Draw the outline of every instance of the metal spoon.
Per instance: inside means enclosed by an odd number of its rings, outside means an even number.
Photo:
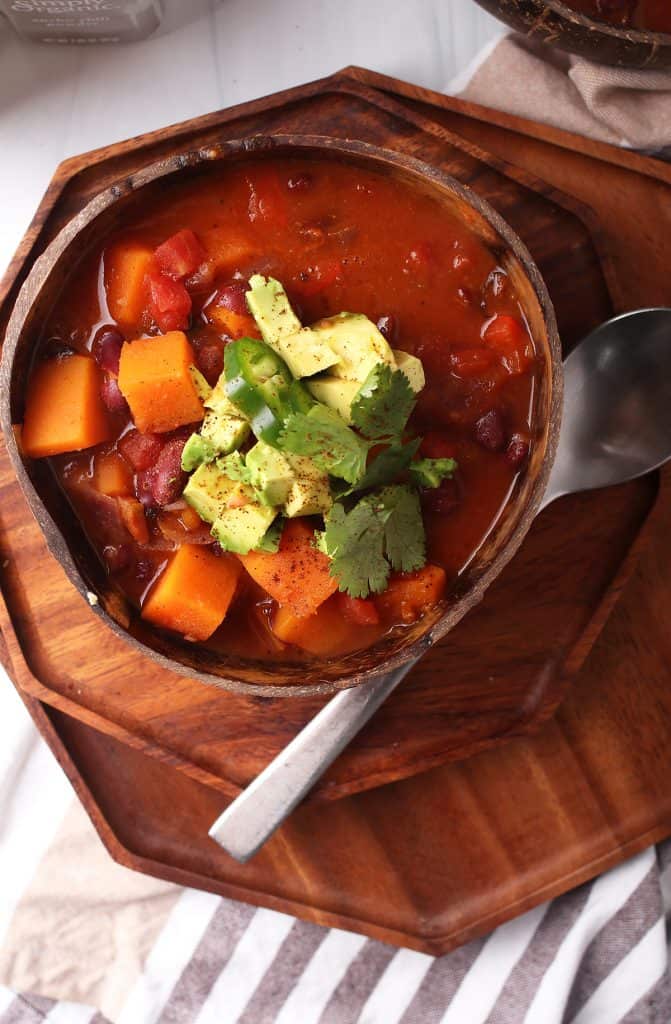
[[[671,309],[649,309],[617,316],[588,335],[565,361],[564,412],[558,450],[541,509],[565,494],[617,484],[647,473],[671,458]],[[382,674],[362,686],[339,692],[293,740],[227,808],[212,826],[208,834],[238,861],[246,862],[268,839],[417,662],[413,660],[393,672]]]

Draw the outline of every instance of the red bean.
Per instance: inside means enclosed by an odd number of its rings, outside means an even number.
[[[125,398],[119,388],[116,377],[109,373],[105,373],[101,385],[101,397],[104,404],[109,411],[113,413],[118,413],[129,412],[129,408]]]
[[[501,451],[504,447],[506,442],[506,435],[502,415],[498,409],[492,409],[481,417],[475,424],[475,438],[483,447],[490,451],[495,452]]]
[[[454,510],[458,505],[461,499],[461,488],[457,478],[443,480],[439,487],[425,490],[421,492],[421,501],[423,509],[429,513],[445,515]]]
[[[145,471],[154,465],[166,441],[160,434],[143,434],[133,428],[125,434],[118,442],[118,447],[122,454],[136,471]]]
[[[103,370],[118,376],[120,355],[124,340],[122,334],[113,327],[103,327],[97,332],[93,341],[92,354]]]
[[[217,343],[211,343],[201,347],[197,353],[196,361],[199,369],[211,386],[216,384],[223,369],[224,361],[223,347]]]
[[[380,316],[377,322],[377,328],[383,336],[390,344],[394,344],[398,334],[398,322],[396,317],[392,314]]]
[[[187,474],[181,469],[181,456],[186,440],[185,436],[174,437],[166,443],[162,449],[154,466],[147,472],[142,484],[150,491],[154,506],[161,507],[172,503],[180,497],[187,479]]]
[[[215,304],[238,314],[249,314],[249,310],[246,302],[246,292],[249,287],[248,282],[243,280],[239,280],[224,286],[218,291],[215,301]]]
[[[530,446],[529,440],[523,435],[519,433],[513,433],[506,449],[505,457],[507,461],[513,468],[518,469],[522,467],[526,462],[529,456]]]

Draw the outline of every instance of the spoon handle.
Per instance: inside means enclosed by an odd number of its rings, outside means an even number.
[[[226,809],[210,828],[209,834],[225,850],[238,861],[245,862],[263,845],[417,662],[412,661],[389,673],[383,674],[360,686],[344,690],[334,696],[288,745]]]

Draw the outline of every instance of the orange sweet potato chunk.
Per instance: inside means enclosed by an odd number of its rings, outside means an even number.
[[[314,614],[304,617],[298,617],[286,606],[276,608],[272,622],[272,631],[276,637],[286,643],[292,644],[314,655],[327,656],[335,654],[347,648],[347,641],[352,639],[353,627],[343,617],[334,599],[329,599],[319,607]]]
[[[173,331],[165,334],[124,343],[121,351],[118,382],[121,391],[129,404],[136,427],[143,433],[163,433],[203,419],[204,410],[189,371],[189,366],[194,363],[194,354],[184,332]]]
[[[202,546],[186,544],[179,548],[151,591],[142,609],[142,617],[158,626],[178,632],[190,639],[199,641],[206,640],[218,627],[225,617],[235,593],[241,569],[236,559],[230,556],[216,556]]]
[[[208,304],[205,313],[209,322],[222,334],[234,339],[238,339],[244,337],[261,338],[261,334],[255,321],[251,315],[238,313],[215,303]]]
[[[117,500],[122,519],[132,538],[139,544],[146,544],[149,540],[149,531],[144,508],[140,502],[135,497],[118,497]]]
[[[65,357],[44,362],[37,367],[29,381],[22,435],[22,450],[27,457],[37,458],[84,449],[108,440],[111,432],[106,412],[100,397],[101,374],[97,365],[89,356],[70,355]]]
[[[147,288],[145,282],[145,276],[155,265],[153,253],[149,247],[137,241],[113,244],[104,254],[104,278],[107,303],[111,317],[124,328],[131,330],[139,326],[148,303]]]
[[[337,580],[329,575],[330,560],[314,547],[314,530],[307,524],[299,519],[289,520],[284,529],[279,549],[276,553],[253,551],[239,557],[250,577],[283,607],[287,607],[297,617],[310,616],[337,588]]]
[[[374,597],[375,604],[385,621],[412,623],[422,616],[430,608],[437,604],[444,595],[446,584],[446,573],[441,567],[428,564],[421,569],[408,573],[397,573],[391,577],[387,589]]]
[[[133,488],[132,474],[130,468],[122,456],[114,452],[95,457],[94,476],[94,482],[96,489],[102,493],[112,497],[128,495],[132,494]]]

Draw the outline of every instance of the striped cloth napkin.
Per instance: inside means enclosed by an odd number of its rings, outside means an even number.
[[[350,933],[325,929],[273,911],[251,907],[135,874],[111,862],[62,773],[42,742],[8,681],[0,678],[0,879],[0,1024],[105,1024],[413,1024],[670,1024],[671,994],[666,925],[671,908],[671,842],[643,853],[592,882],[505,925],[487,937],[440,958],[387,946]],[[466,98],[621,144],[656,150],[671,143],[671,75],[615,71],[535,48],[515,37],[508,37],[489,50],[451,92],[464,88]]]

